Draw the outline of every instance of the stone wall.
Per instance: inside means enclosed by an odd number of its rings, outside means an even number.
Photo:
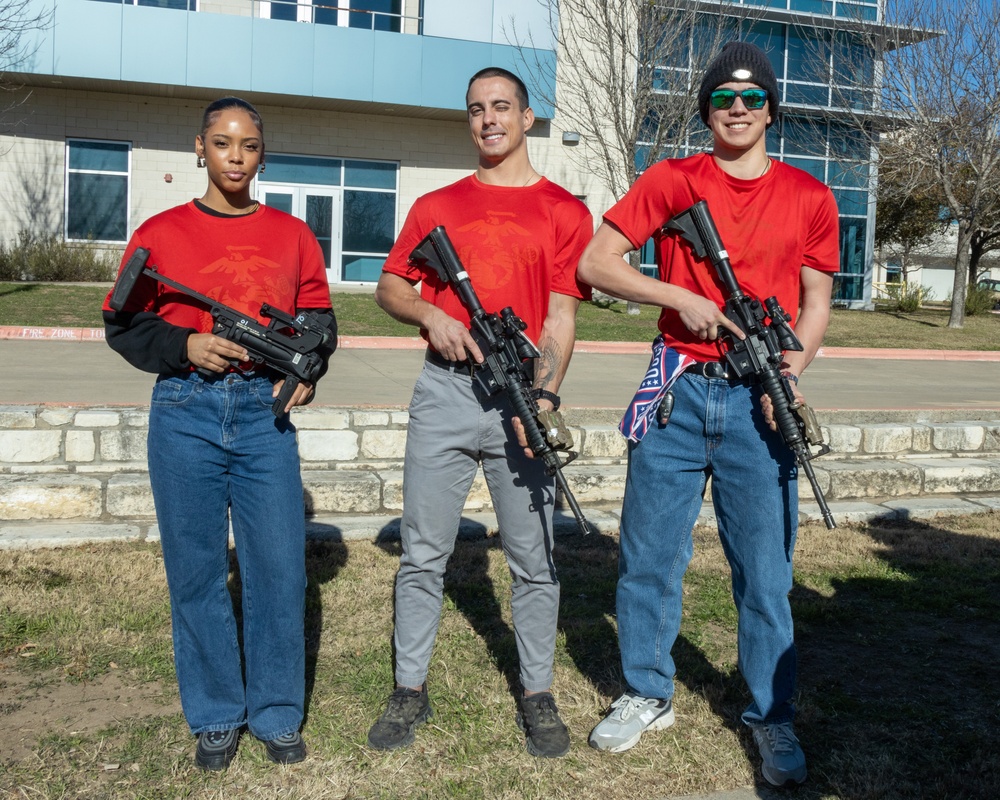
[[[154,519],[146,463],[146,431],[149,407],[0,406],[0,521],[79,520],[99,522]],[[931,495],[1000,493],[1000,420],[956,420],[945,413],[922,421],[888,413],[874,416],[859,412],[849,419],[844,413],[821,415],[825,437],[833,451],[812,463],[828,500],[877,499]],[[402,507],[402,466],[408,417],[404,409],[359,410],[323,407],[295,410],[307,506],[310,514],[397,515]],[[567,416],[581,457],[566,469],[567,479],[580,504],[588,508],[618,509],[624,490],[626,444],[616,428],[617,411],[576,411]],[[469,495],[466,512],[490,511],[490,498],[480,472]],[[800,498],[812,501],[809,483],[800,480]]]

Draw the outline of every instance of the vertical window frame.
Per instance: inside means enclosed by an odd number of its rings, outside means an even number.
[[[67,136],[65,148],[63,221],[63,239],[68,242],[91,242],[105,244],[126,244],[131,232],[132,153],[134,144],[129,140],[117,140]],[[122,239],[97,239],[81,238],[70,235],[70,184],[72,175],[105,175],[125,178],[126,186],[124,209],[124,233]],[[126,147],[126,171],[71,168],[71,152],[74,143],[82,143],[120,145]]]

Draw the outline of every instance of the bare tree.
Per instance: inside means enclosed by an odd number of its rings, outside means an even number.
[[[562,128],[578,132],[582,140],[571,156],[579,169],[597,178],[619,201],[642,171],[665,157],[678,156],[710,146],[710,135],[699,119],[695,93],[704,69],[726,40],[738,38],[739,25],[754,12],[736,3],[661,2],[656,0],[537,0],[547,9],[551,36],[556,45],[557,63],[537,59],[532,37],[520,38],[516,29],[507,32],[530,73],[545,76],[540,84],[555,87],[553,95],[541,98],[555,108]],[[639,268],[639,252],[630,255],[632,266]]]
[[[39,9],[39,4],[31,0],[5,0],[0,6],[0,87],[9,88],[10,83],[6,78],[6,74],[13,71],[22,71],[27,61],[34,54],[38,44],[27,35],[30,31],[47,29],[51,24],[52,18],[51,10]]]
[[[879,64],[881,125],[872,126],[870,116],[855,115],[856,129],[869,135],[878,152],[879,172],[887,172],[916,195],[941,197],[944,215],[957,223],[957,246],[949,328],[963,327],[973,241],[979,231],[989,235],[1000,216],[1000,95],[996,78],[1000,70],[1000,5],[993,0],[888,0],[886,10],[889,26],[857,26],[854,33]],[[845,107],[851,108],[851,99],[866,88],[845,78],[840,84]]]

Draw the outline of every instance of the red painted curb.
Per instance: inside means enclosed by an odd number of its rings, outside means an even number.
[[[818,358],[880,359],[889,360],[942,360],[1000,362],[1000,351],[937,350],[915,349],[822,347],[817,354]],[[104,342],[104,330],[100,328],[76,328],[0,326],[0,340]],[[423,349],[426,345],[423,339],[416,337],[341,336],[340,347],[344,349],[359,350],[373,349],[404,350]],[[580,353],[618,355],[646,355],[651,353],[651,343],[637,342],[609,342],[577,341],[573,352]]]

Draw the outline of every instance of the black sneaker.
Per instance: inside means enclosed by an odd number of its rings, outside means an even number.
[[[368,742],[371,747],[380,750],[391,750],[411,745],[415,738],[415,728],[432,717],[432,713],[425,684],[420,691],[400,687],[395,689],[389,698],[386,710],[371,728],[368,735]]]
[[[567,728],[559,717],[557,707],[551,693],[543,692],[519,699],[518,726],[525,732],[528,752],[535,756],[554,758],[566,755],[570,748],[570,740]]]
[[[218,771],[224,770],[229,766],[236,754],[239,741],[239,729],[234,729],[219,731],[209,731],[199,734],[196,750],[195,761],[198,767],[205,770]]]
[[[274,739],[265,741],[267,756],[273,762],[281,764],[289,764],[303,761],[306,757],[306,748],[300,732],[295,732],[283,735]]]

